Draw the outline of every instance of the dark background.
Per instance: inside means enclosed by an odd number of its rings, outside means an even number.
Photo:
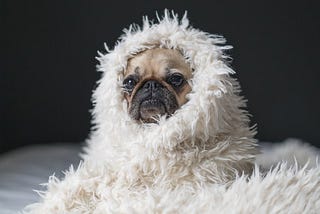
[[[242,85],[243,93],[249,101],[248,106],[253,122],[258,124],[258,139],[265,141],[280,141],[290,137],[300,138],[320,147],[320,103],[319,98],[320,86],[319,82],[320,14],[316,1],[281,1],[264,3],[260,1],[191,1],[157,1],[117,1],[112,4],[108,1],[30,1],[0,0],[1,31],[0,110],[0,153],[24,145],[31,144],[61,142],[82,142],[87,136],[90,129],[90,112],[91,104],[90,97],[100,74],[95,71],[97,50],[103,50],[104,41],[112,48],[123,28],[134,22],[140,24],[142,15],[148,15],[155,19],[155,11],[162,13],[164,8],[173,9],[182,15],[187,9],[192,26],[208,32],[223,35],[227,38],[227,43],[235,47],[230,53],[234,59],[232,64]]]

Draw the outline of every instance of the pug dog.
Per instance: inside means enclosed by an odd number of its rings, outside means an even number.
[[[169,117],[180,107],[187,102],[186,96],[191,90],[190,84],[188,82],[192,76],[192,70],[182,55],[178,50],[159,48],[145,50],[128,60],[127,68],[124,73],[123,87],[124,95],[128,105],[128,112],[131,118],[137,121],[145,123],[156,123],[161,116]]]

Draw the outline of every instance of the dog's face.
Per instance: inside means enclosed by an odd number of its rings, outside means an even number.
[[[128,111],[130,115],[134,120],[141,121],[145,123],[156,122],[156,117],[164,115],[170,116],[182,105],[187,101],[186,97],[187,93],[191,91],[191,88],[187,81],[191,78],[192,74],[190,66],[186,63],[184,58],[178,50],[156,48],[154,49],[146,50],[136,55],[128,61],[127,69],[124,74],[123,88],[125,98],[128,104]]]

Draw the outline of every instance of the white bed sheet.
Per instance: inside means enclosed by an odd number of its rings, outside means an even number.
[[[79,156],[81,145],[79,144],[56,144],[45,146],[39,145],[24,147],[0,156],[0,214],[9,214],[18,213],[27,205],[39,201],[39,195],[34,190],[42,190],[45,188],[39,185],[39,184],[47,182],[50,175],[54,174],[58,177],[64,176],[62,172],[69,168],[71,164],[77,166],[80,160]]]

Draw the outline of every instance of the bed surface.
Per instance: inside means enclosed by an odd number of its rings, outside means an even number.
[[[18,213],[22,208],[31,203],[37,202],[39,198],[38,194],[34,190],[42,190],[45,188],[39,185],[42,183],[46,183],[50,175],[54,174],[58,177],[62,177],[63,175],[62,171],[68,169],[71,164],[78,165],[80,159],[79,154],[81,150],[80,144],[74,145],[76,144],[57,144],[45,146],[39,145],[24,147],[8,153],[2,154],[0,157],[0,214]]]

